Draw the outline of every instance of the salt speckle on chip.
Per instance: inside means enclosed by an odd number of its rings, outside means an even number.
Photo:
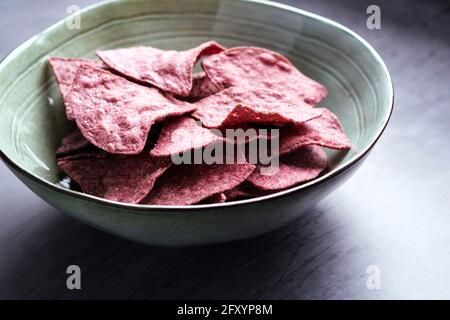
[[[260,164],[248,178],[248,181],[256,187],[262,190],[278,190],[288,188],[304,182],[310,181],[315,178],[326,168],[327,162],[327,158],[325,153],[320,147],[312,145],[297,150],[291,153],[280,156],[280,161],[278,171],[271,175],[263,175]]]
[[[151,150],[150,154],[154,156],[169,156],[175,154],[182,153],[189,150],[205,147],[211,144],[220,142],[225,140],[222,137],[217,135],[210,130],[202,126],[200,122],[188,117],[179,117],[168,121],[164,126],[161,132],[155,147]]]
[[[170,159],[166,158],[154,158],[145,153],[130,156],[118,155],[108,155],[96,152],[83,154],[58,159],[58,166],[70,177],[79,184],[83,192],[96,196],[115,201],[130,203],[137,203],[147,196],[154,184],[157,178],[167,170],[171,164]]]
[[[201,57],[216,54],[223,51],[225,49],[214,41],[210,41],[188,50],[182,51],[166,50],[150,47],[137,47],[117,49],[102,51],[96,51],[99,58],[112,69],[130,78],[140,82],[150,84],[170,93],[184,97],[188,97],[192,89],[193,77],[192,72],[196,63]]]
[[[51,57],[48,61],[54,75],[64,102],[66,103],[66,100],[69,93],[75,77],[76,73],[80,66],[84,65],[88,65],[101,68],[102,64],[96,61],[92,60],[77,58],[73,58]],[[74,120],[73,112],[70,107],[66,105],[66,115],[69,120]]]
[[[204,59],[202,63],[203,68],[211,82],[220,88],[225,88],[233,86],[240,87],[256,87],[276,92],[281,93],[285,96],[290,96],[292,101],[297,101],[301,100],[310,105],[315,105],[327,96],[327,91],[324,86],[301,73],[287,58],[275,52],[266,49],[255,47],[235,47]]]
[[[150,129],[153,124],[169,116],[181,115],[193,111],[194,107],[184,102],[179,101],[170,96],[163,95],[158,89],[146,87],[136,84],[102,69],[90,66],[81,66],[78,71],[69,96],[68,103],[73,110],[77,125],[82,133],[91,143],[104,150],[111,153],[134,154],[140,153],[143,149]]]
[[[198,109],[193,113],[193,117],[200,120],[205,127],[214,128],[229,126],[234,126],[243,123],[274,124],[302,123],[321,116],[322,110],[306,107],[304,102],[300,101],[298,103],[294,102],[288,97],[281,93],[262,89],[256,90],[252,90],[248,88],[230,87],[193,104]]]

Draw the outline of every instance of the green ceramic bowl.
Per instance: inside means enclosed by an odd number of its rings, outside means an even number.
[[[29,40],[11,53],[0,65],[0,145],[2,158],[18,178],[40,197],[62,211],[92,226],[129,239],[154,245],[181,246],[212,243],[252,237],[282,226],[304,214],[349,177],[357,168],[379,138],[388,122],[393,106],[393,89],[389,73],[381,58],[369,44],[352,31],[326,18],[297,9],[267,1],[213,0],[171,0],[129,1],[108,1],[81,11],[81,29],[67,29],[67,21],[61,21]],[[354,147],[348,152],[329,152],[330,166],[328,173],[309,183],[265,197],[222,204],[183,206],[130,205],[105,200],[68,189],[59,183],[59,173],[55,159],[55,151],[61,139],[74,126],[65,119],[64,108],[57,88],[46,63],[49,56],[94,57],[95,50],[144,44],[163,48],[187,49],[212,38],[227,46],[252,45],[275,50],[285,55],[306,74],[326,85],[329,91],[329,97],[321,103],[338,115]]]

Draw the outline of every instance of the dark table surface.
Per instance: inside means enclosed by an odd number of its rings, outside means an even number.
[[[379,51],[391,71],[395,87],[396,103],[392,119],[384,135],[360,170],[340,189],[318,205],[311,213],[286,227],[255,239],[219,245],[192,248],[172,249],[145,246],[115,237],[77,222],[46,204],[20,183],[4,165],[0,163],[0,298],[245,298],[250,299],[273,298],[293,299],[308,298],[450,298],[450,5],[448,1],[346,1],[291,1],[285,2],[333,19],[357,31]],[[67,6],[73,4],[83,7],[96,1],[89,0],[65,1],[0,0],[0,59],[24,41],[66,15]],[[66,267],[73,264],[79,265],[82,271],[82,289],[69,291],[66,287]],[[381,9],[381,30],[369,30],[366,26],[366,7],[377,3]],[[370,290],[367,285],[369,265],[380,273],[380,289]]]

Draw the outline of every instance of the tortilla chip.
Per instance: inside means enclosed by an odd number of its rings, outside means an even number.
[[[87,154],[80,154],[59,159],[58,166],[70,177],[79,184],[83,192],[110,200],[129,203],[138,203],[148,195],[154,184],[157,178],[167,170],[171,164],[170,159],[166,158],[154,158],[144,153],[137,155],[112,155],[108,156],[100,151]]]
[[[309,105],[315,105],[327,96],[327,91],[324,86],[301,73],[287,58],[275,52],[266,49],[254,47],[236,47],[224,51],[216,55],[206,58],[202,62],[203,68],[211,82],[219,88],[225,88],[233,86],[240,87],[256,87],[265,89],[276,92],[282,92],[285,96],[290,96],[292,101],[303,101]]]
[[[54,75],[60,91],[61,95],[66,106],[66,115],[69,120],[74,120],[73,112],[70,107],[66,105],[66,100],[69,93],[77,71],[81,65],[88,65],[96,67],[101,67],[102,63],[92,60],[76,58],[71,58],[53,57],[48,59],[50,67]]]
[[[136,84],[102,69],[85,65],[79,68],[67,103],[72,107],[78,127],[86,139],[98,147],[110,153],[131,154],[140,153],[143,149],[150,129],[153,124],[169,116],[181,115],[193,111],[195,107],[177,100],[170,96],[165,96],[158,89],[150,88]]]
[[[165,124],[162,130],[155,146],[150,153],[153,156],[168,156],[180,153],[193,149],[205,147],[211,144],[220,142],[225,140],[223,138],[213,133],[211,130],[204,127],[197,121],[189,117],[181,117],[173,119]]]
[[[258,165],[254,172],[246,179],[257,188],[263,190],[278,190],[288,188],[304,182],[310,181],[315,178],[326,168],[327,162],[327,157],[325,153],[320,147],[312,145],[297,150],[293,152],[280,157],[279,171],[272,175],[262,175],[260,170],[262,166]]]
[[[67,135],[62,139],[62,143],[60,147],[56,150],[56,154],[60,156],[63,155],[74,152],[74,151],[78,151],[90,145],[89,140],[85,139],[81,132],[80,133],[79,129],[75,129],[75,130]]]
[[[97,51],[98,57],[112,69],[131,79],[135,80],[142,83],[150,84],[159,88],[164,91],[184,97],[188,97],[192,88],[193,76],[193,69],[196,63],[201,57],[216,54],[223,51],[225,49],[214,41],[208,41],[194,48],[185,51],[163,50],[151,47],[135,47],[102,51]]]
[[[141,202],[145,204],[166,205],[187,205],[197,203],[215,194],[231,189],[245,180],[251,174],[255,166],[247,163],[241,164],[234,164],[214,164],[210,165],[204,164],[195,164],[189,165],[185,164],[179,165],[173,165],[157,182],[154,188],[147,198]]]
[[[231,87],[192,104],[198,108],[193,114],[193,117],[201,121],[205,127],[214,128],[233,126],[244,123],[251,123],[275,125],[279,125],[291,123],[299,124],[321,116],[322,110],[308,107],[301,101],[297,103],[292,101],[289,97],[281,93],[262,89],[256,90],[251,90],[248,88]]]
[[[280,136],[280,154],[285,154],[301,148],[308,145],[317,145],[332,149],[343,150],[350,149],[351,145],[349,139],[345,134],[341,125],[337,117],[330,111],[324,108],[321,116],[317,118],[297,126],[290,126],[281,129]]]

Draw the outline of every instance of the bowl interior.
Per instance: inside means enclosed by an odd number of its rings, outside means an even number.
[[[260,46],[277,51],[286,56],[305,74],[328,87],[329,95],[321,104],[337,114],[354,147],[348,152],[327,151],[330,157],[330,171],[336,170],[368,148],[384,126],[389,116],[392,96],[392,90],[389,75],[378,55],[360,39],[331,21],[297,10],[292,10],[280,5],[260,1],[192,0],[187,7],[184,0],[147,1],[113,1],[94,6],[81,12],[80,29],[70,29],[64,20],[26,42],[3,61],[0,68],[0,146],[3,153],[15,163],[33,175],[52,183],[59,184],[59,171],[56,165],[55,151],[62,137],[73,128],[73,124],[66,120],[62,100],[47,64],[48,57],[58,56],[95,58],[95,50],[131,46],[139,44],[171,49],[186,49],[208,40],[213,39],[228,47],[243,45]]]

